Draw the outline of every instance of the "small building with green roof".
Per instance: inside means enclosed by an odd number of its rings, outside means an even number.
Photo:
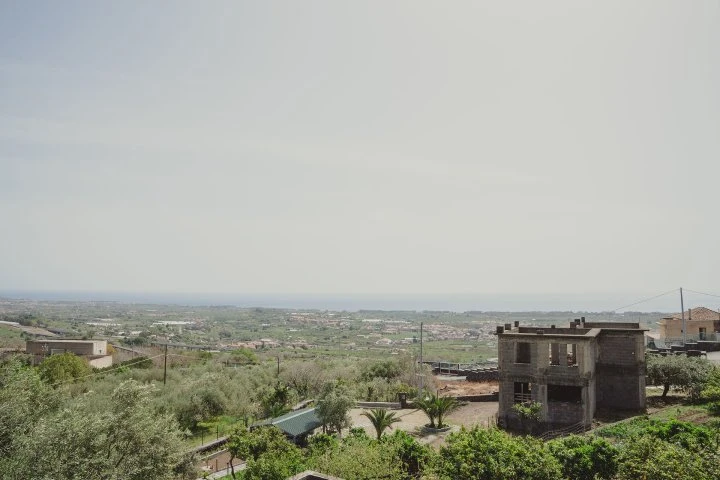
[[[250,429],[271,425],[276,427],[283,431],[288,438],[290,440],[297,444],[303,443],[309,434],[313,433],[315,429],[321,427],[322,423],[316,413],[315,406],[294,411],[281,416],[254,424]]]

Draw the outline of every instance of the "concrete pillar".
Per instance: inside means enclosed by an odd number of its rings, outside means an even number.
[[[533,353],[536,355],[532,358],[535,360],[535,370],[539,372],[543,370],[548,367],[550,363],[550,359],[548,354],[549,348],[549,341],[544,341],[542,342],[532,342]]]
[[[587,425],[592,422],[592,417],[593,413],[590,412],[590,400],[589,396],[590,392],[588,387],[583,387],[582,389],[581,398],[583,410],[583,422]]]
[[[558,347],[559,351],[558,353],[560,364],[561,365],[566,367],[568,365],[567,358],[567,350],[568,345],[566,344],[559,344]]]
[[[560,365],[559,346],[559,344],[555,343],[551,343],[550,345],[551,361],[551,365]]]

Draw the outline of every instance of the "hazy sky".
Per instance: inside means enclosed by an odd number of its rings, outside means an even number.
[[[432,2],[418,1],[96,2],[0,0],[0,290],[91,290],[268,293],[532,293],[661,292],[680,286],[720,294],[720,3],[716,1],[623,1]]]

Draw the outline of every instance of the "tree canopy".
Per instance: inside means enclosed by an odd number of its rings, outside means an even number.
[[[562,476],[560,464],[540,442],[529,437],[512,437],[498,429],[483,429],[475,427],[469,430],[463,429],[459,432],[450,434],[447,438],[447,445],[442,447],[439,454],[438,471],[442,478],[476,480],[514,480],[518,479],[535,480],[560,480]]]
[[[100,479],[156,480],[194,477],[191,459],[183,454],[181,435],[174,417],[157,411],[150,400],[154,387],[131,381],[122,382],[114,390],[109,402],[99,411],[93,404],[94,393],[88,393],[79,398],[70,398],[65,391],[51,389],[41,381],[34,369],[12,362],[0,366],[0,398],[3,407],[0,411],[0,470],[4,478],[15,479],[27,478],[60,480],[73,478]]]
[[[355,402],[347,388],[343,385],[327,384],[322,395],[317,401],[316,412],[321,422],[331,431],[340,432],[345,428],[350,427],[351,421],[348,412],[355,404]]]
[[[548,445],[550,451],[560,463],[563,474],[565,478],[576,480],[609,480],[613,478],[617,470],[617,462],[618,450],[606,440],[600,437],[571,435],[567,437],[551,441]]]
[[[86,360],[72,353],[63,353],[50,356],[43,360],[39,366],[39,373],[42,379],[52,385],[63,383],[74,380],[87,375],[91,372],[91,368]]]
[[[665,356],[655,355],[648,355],[646,360],[647,376],[650,383],[654,385],[660,385],[664,387],[662,396],[666,397],[668,391],[672,388],[689,393],[692,399],[698,398],[704,384],[712,372],[713,367],[708,361],[700,358],[688,357],[684,355],[669,355]]]
[[[247,468],[245,472],[245,479],[272,480],[283,480],[301,471],[304,467],[304,459],[300,450],[286,439],[283,433],[277,428],[273,426],[264,426],[256,429],[251,432],[243,428],[238,429],[230,435],[227,446],[232,456],[243,459],[247,461]]]

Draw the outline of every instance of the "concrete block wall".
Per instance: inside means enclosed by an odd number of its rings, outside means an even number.
[[[498,343],[499,355],[499,415],[509,427],[519,422],[513,411],[515,382],[531,383],[531,400],[542,404],[541,419],[549,425],[568,425],[580,422],[590,423],[594,414],[595,409],[593,372],[595,351],[593,338],[583,338],[579,335],[575,338],[561,337],[524,335],[500,338]],[[563,402],[548,403],[547,398],[547,384],[583,386],[583,402],[578,404]],[[530,344],[530,363],[516,363],[518,343],[523,342]],[[572,351],[571,345],[575,345],[578,366],[568,366],[567,353]],[[558,365],[551,365],[551,354],[556,358]]]
[[[598,408],[612,408],[626,410],[637,410],[645,408],[645,376],[632,376],[624,374],[604,374],[598,376],[596,382],[596,400]]]
[[[509,426],[518,422],[513,411],[515,382],[531,383],[531,399],[543,405],[542,414],[543,421],[550,426],[568,425],[580,422],[591,424],[597,408],[606,407],[629,409],[641,409],[645,407],[645,388],[644,331],[636,324],[609,325],[586,323],[584,329],[562,329],[544,329],[540,334],[536,328],[515,328],[505,336],[499,330],[499,416]],[[547,385],[582,386],[582,401],[578,403],[572,402],[547,402]],[[530,363],[516,363],[518,342],[528,343],[530,352]],[[570,351],[575,344],[577,365],[568,367],[566,353]]]
[[[598,340],[599,357],[596,367],[597,374],[596,399],[598,408],[634,409],[641,409],[645,408],[646,397],[645,392],[645,352],[643,332],[621,331],[610,331],[604,330]]]
[[[109,367],[113,365],[113,359],[112,355],[105,355],[103,356],[94,356],[88,357],[89,363],[91,367],[98,368],[104,368]]]
[[[69,340],[65,341],[59,340],[32,340],[26,342],[26,352],[31,354],[40,355],[47,355],[54,351],[69,352],[78,355],[83,355],[87,356],[94,355],[107,355],[107,341],[103,340],[90,340],[86,341],[76,340]]]
[[[553,426],[571,425],[581,422],[588,424],[592,421],[588,422],[586,412],[583,404],[564,402],[549,402],[547,405],[547,412],[546,423]]]
[[[640,362],[644,362],[644,338],[643,334],[619,332],[603,332],[598,339],[599,354],[598,363],[612,365],[634,365]]]

